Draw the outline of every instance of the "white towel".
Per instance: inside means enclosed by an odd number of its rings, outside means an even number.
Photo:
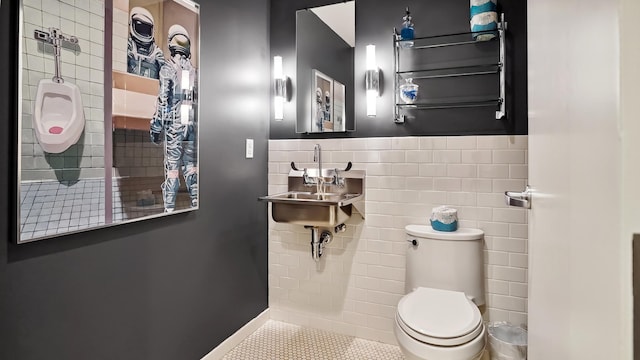
[[[443,224],[451,224],[458,221],[457,210],[449,207],[445,205],[446,206],[440,206],[432,209],[432,213],[430,219],[432,221],[438,221]]]

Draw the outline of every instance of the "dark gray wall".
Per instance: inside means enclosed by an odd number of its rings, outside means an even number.
[[[0,233],[4,239],[0,244],[0,359],[23,360],[38,359],[141,359],[168,360],[199,359],[248,321],[267,308],[267,206],[257,202],[256,198],[267,193],[267,148],[269,95],[268,4],[262,0],[201,1],[201,43],[200,210],[189,214],[182,214],[21,245],[10,244],[8,239],[15,223],[15,190],[17,54],[17,0],[4,0],[0,10],[0,36],[5,52],[2,58],[0,96],[0,182]],[[244,159],[245,138],[255,138],[255,159]]]
[[[296,32],[297,52],[296,56],[297,70],[296,93],[292,101],[296,101],[298,114],[308,114],[298,118],[297,132],[306,132],[311,131],[312,103],[315,99],[315,87],[312,87],[312,70],[317,70],[345,85],[346,104],[345,108],[347,129],[354,129],[354,110],[353,106],[354,90],[353,62],[354,56],[354,49],[348,44],[316,15],[311,11],[299,11],[296,15],[297,21]]]
[[[295,105],[286,104],[283,121],[271,121],[270,138],[363,137],[434,135],[527,134],[527,85],[526,2],[518,0],[499,0],[499,10],[505,13],[508,26],[507,52],[509,65],[507,96],[509,115],[508,121],[496,121],[493,107],[420,111],[413,114],[417,117],[400,126],[393,122],[393,55],[392,28],[400,26],[405,7],[409,6],[414,17],[417,37],[469,31],[469,0],[407,0],[400,2],[389,0],[356,0],[355,98],[356,132],[342,134],[318,135],[295,134],[294,127],[296,118]],[[286,74],[291,77],[295,88],[295,10],[330,4],[338,1],[304,0],[271,0],[270,53],[283,56]],[[377,61],[384,77],[383,92],[377,103],[377,118],[366,117],[364,85],[365,59],[365,48],[367,44],[376,44]],[[486,86],[472,81],[468,86],[473,88]],[[441,83],[435,87],[446,86],[457,87]],[[427,89],[421,88],[422,93]]]

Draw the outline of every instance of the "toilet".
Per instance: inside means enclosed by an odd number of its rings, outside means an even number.
[[[461,228],[453,232],[443,232],[437,231],[426,225],[409,225],[405,228],[407,244],[407,250],[405,284],[405,295],[398,303],[394,330],[399,346],[407,360],[477,360],[483,357],[486,344],[487,331],[484,325],[479,306],[485,305],[483,265],[483,231],[478,229]]]
[[[85,121],[80,91],[76,84],[65,82],[58,83],[50,79],[41,79],[38,84],[32,120],[36,137],[43,150],[48,153],[62,153],[78,141],[84,129]]]

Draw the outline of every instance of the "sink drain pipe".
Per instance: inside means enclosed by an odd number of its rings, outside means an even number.
[[[327,230],[320,232],[320,229],[317,227],[311,227],[311,251],[313,259],[317,262],[319,261],[323,253],[324,247],[327,244],[331,242],[332,238],[331,232]]]

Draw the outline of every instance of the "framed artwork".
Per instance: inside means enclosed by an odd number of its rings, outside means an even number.
[[[200,32],[199,5],[191,0],[122,0],[36,1],[22,0],[20,22],[21,50],[19,95],[18,176],[17,242],[21,243],[198,209],[198,133],[199,123],[198,100],[199,40]]]
[[[314,91],[312,91],[312,132],[333,131],[333,103],[334,81],[332,78],[313,68],[312,73],[312,84]]]

